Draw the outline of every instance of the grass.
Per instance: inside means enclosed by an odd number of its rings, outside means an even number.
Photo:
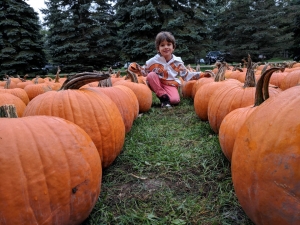
[[[230,164],[223,154],[219,144],[218,137],[211,129],[208,122],[201,121],[195,113],[192,100],[183,98],[180,104],[172,109],[167,111],[160,108],[158,99],[153,95],[153,105],[149,112],[143,114],[135,120],[132,129],[127,135],[122,152],[111,166],[103,171],[103,176],[101,192],[98,201],[87,219],[82,225],[90,225],[111,224],[115,225],[140,224],[163,225],[167,224],[174,225],[192,225],[196,224],[211,225],[253,224],[243,211],[235,195],[231,179]]]

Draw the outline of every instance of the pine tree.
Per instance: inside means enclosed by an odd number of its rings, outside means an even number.
[[[60,64],[63,64],[63,71],[87,71],[98,70],[109,64],[113,61],[117,61],[116,52],[115,37],[111,28],[110,30],[112,14],[111,8],[107,1],[101,0],[94,1],[90,0],[69,1],[69,0],[62,1],[58,0],[45,1],[47,8],[42,10],[45,15],[45,24],[49,30],[47,38],[48,47],[53,61]]]
[[[24,74],[29,71],[33,67],[42,67],[45,63],[45,55],[43,51],[43,44],[41,41],[40,28],[41,30],[37,13],[23,0],[0,0],[0,47],[1,51],[0,56],[0,72],[7,74]]]
[[[290,50],[290,54],[293,58],[296,57],[295,61],[300,61],[300,0],[291,0],[289,3],[289,12],[290,12],[287,16],[292,19],[291,22],[288,27],[288,32],[292,32],[293,43],[289,50]]]
[[[118,33],[121,57],[124,61],[135,61],[144,64],[146,60],[155,55],[156,51],[154,42],[155,40],[155,36],[161,31],[169,31],[176,37],[176,48],[174,54],[180,56],[187,63],[195,63],[195,58],[199,57],[203,45],[202,41],[206,33],[206,29],[204,25],[205,18],[199,1],[188,1],[184,0],[180,1],[152,0],[137,1],[133,0],[118,0],[114,7],[116,11],[116,24],[118,24]]]
[[[225,7],[223,12],[219,16],[219,22],[214,32],[215,33],[214,37],[224,49],[230,52],[233,57],[232,61],[239,62],[249,54],[250,54],[254,61],[264,61],[276,55],[278,56],[286,50],[287,50],[292,42],[291,33],[286,29],[291,21],[291,17],[288,16],[289,12],[282,9],[284,5],[281,2],[272,0],[258,0],[256,1],[242,0],[231,2]]]

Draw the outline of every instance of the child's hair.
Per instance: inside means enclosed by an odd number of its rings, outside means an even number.
[[[169,32],[165,31],[161,31],[163,32],[158,33],[155,40],[155,44],[157,51],[159,48],[160,43],[164,41],[170,42],[174,45],[173,46],[175,50],[176,44],[175,39],[173,35]]]

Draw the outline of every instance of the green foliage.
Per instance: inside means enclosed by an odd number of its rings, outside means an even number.
[[[182,57],[186,63],[195,63],[195,58],[199,58],[199,53],[202,48],[201,42],[204,38],[206,31],[205,29],[202,9],[203,4],[198,1],[151,1],[150,0],[140,1],[128,0],[130,1],[121,0],[116,2],[114,7],[116,11],[116,20],[119,24],[118,31],[118,35],[120,39],[121,49],[121,58],[125,61],[133,61],[144,62],[157,53],[154,43],[155,35],[161,31],[169,31],[173,33],[177,42],[177,46],[174,54]]]
[[[41,36],[39,32],[41,28],[37,15],[33,10],[26,2],[19,0],[17,1],[7,0],[5,1],[0,1],[0,50],[1,48],[0,57],[0,73],[15,74],[24,74],[34,67],[42,67],[45,62],[45,55],[43,51],[43,45],[41,41]]]
[[[102,189],[100,197],[88,219],[82,225],[115,224],[147,224],[151,225],[158,224],[224,224],[252,224],[241,208],[234,193],[231,178],[230,165],[220,149],[218,138],[210,128],[209,123],[200,121],[193,108],[193,101],[184,98],[179,105],[170,110],[162,110],[159,106],[158,99],[153,95],[153,105],[149,112],[143,114],[135,120],[131,131],[127,134],[123,150],[114,163],[108,168],[103,171]]]
[[[285,51],[290,48],[293,40],[291,31],[287,29],[291,24],[291,17],[290,13],[292,12],[288,6],[288,2],[274,2],[273,0],[255,1],[242,0],[240,1],[235,1],[225,5],[218,18],[218,22],[214,31],[214,40],[222,46],[224,50],[231,52],[235,57],[233,60],[238,62],[249,54],[250,54],[255,61],[259,61],[258,55],[263,55],[266,59],[285,54]]]
[[[110,5],[105,1],[93,1],[91,0],[87,1],[83,4],[77,1],[66,1],[52,0],[46,2],[47,8],[41,11],[46,15],[44,24],[50,29],[47,34],[48,46],[53,62],[59,64],[63,64],[64,72],[71,71],[85,71],[98,70],[114,61],[118,61],[118,52],[115,44],[116,40],[114,28],[111,24],[112,20],[112,14]]]

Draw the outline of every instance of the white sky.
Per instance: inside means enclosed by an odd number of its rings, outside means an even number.
[[[46,8],[46,7],[44,3],[44,0],[26,0],[27,4],[29,4],[39,15],[40,20],[42,20],[43,17],[41,12],[38,10],[42,8]]]

